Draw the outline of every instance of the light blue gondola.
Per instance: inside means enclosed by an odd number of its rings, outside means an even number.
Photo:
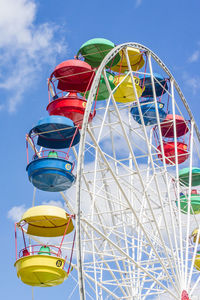
[[[54,116],[49,116],[40,120],[36,126],[29,131],[29,136],[32,136],[34,134],[38,135],[37,144],[40,146],[47,148],[59,149],[68,148],[70,145],[73,146],[80,142],[80,132],[75,126],[72,120],[63,116],[56,116],[52,115]]]
[[[146,125],[153,125],[157,123],[157,120],[155,107],[154,100],[152,99],[150,99],[146,101],[142,101],[140,104],[143,117],[145,126]],[[160,121],[161,123],[165,119],[167,114],[164,110],[164,104],[160,102],[157,101],[157,104]],[[138,106],[133,106],[130,111],[134,119],[137,123],[141,124],[141,118],[140,118]]]
[[[30,163],[28,165],[26,169],[28,173],[28,176],[31,183],[37,188],[44,191],[55,192],[59,192],[68,189],[73,185],[75,181],[75,177],[72,173],[73,167],[73,163],[64,159],[56,158],[52,158],[46,157],[48,158],[41,158],[35,159]]]

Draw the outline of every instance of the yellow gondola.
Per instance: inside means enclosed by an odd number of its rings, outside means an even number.
[[[24,223],[24,222],[28,224],[27,234],[36,236],[45,237],[55,237],[64,235],[65,230],[67,224],[69,220],[69,216],[64,209],[58,207],[45,205],[39,205],[41,206],[36,206],[32,207],[25,212],[20,221],[18,224]],[[74,228],[71,218],[66,233],[66,234],[70,233]]]
[[[129,47],[127,48],[128,52],[128,56],[130,61],[130,66],[131,64],[132,71],[137,71],[142,68],[145,62],[142,54],[139,49]],[[119,53],[121,57],[120,61],[115,66],[111,67],[111,70],[115,72],[118,72],[123,73],[128,70],[128,64],[126,59],[125,50],[123,50],[119,52]]]
[[[132,102],[136,101],[136,95],[135,95],[132,82],[131,77],[130,75],[118,75],[114,77],[114,81],[115,86],[119,85],[114,93],[114,97],[117,103],[118,102],[123,103]],[[134,79],[137,95],[140,98],[145,88],[142,89],[139,84],[139,80],[137,77],[133,77]]]
[[[61,253],[61,248],[65,235],[70,233],[74,228],[72,220],[71,220],[73,216],[68,215],[64,209],[54,206],[40,205],[28,209],[21,218],[20,222],[16,223],[16,228],[21,229],[23,236],[25,248],[18,253],[17,248],[17,234],[15,234],[16,238],[16,261],[14,265],[17,271],[17,275],[21,280],[24,283],[31,286],[47,287],[59,285],[68,277],[69,273],[72,269],[71,266],[71,262],[75,237],[75,233],[74,235],[73,244],[71,252],[71,257],[67,272],[64,268],[66,259],[62,258]],[[32,244],[28,245],[26,244],[25,233],[33,236],[46,237],[55,237],[62,236],[60,246],[37,244],[37,245]]]
[[[194,229],[191,235],[191,236],[193,243],[196,243],[198,232],[198,228]],[[198,244],[200,244],[200,235],[199,238]]]
[[[200,271],[200,252],[198,251],[196,255],[194,265],[196,269]]]
[[[200,271],[200,252],[198,249],[195,257],[194,265],[196,269]],[[198,232],[199,231],[197,227],[196,229],[194,229],[191,235],[191,237],[193,244],[195,244],[197,240]],[[198,244],[200,244],[200,235],[199,237]]]
[[[68,274],[63,268],[65,260],[63,258],[52,256],[43,255],[32,255],[23,257],[17,260],[14,265],[17,271],[17,275],[21,280],[24,283],[31,286],[47,287],[54,286],[61,284],[68,276]]]

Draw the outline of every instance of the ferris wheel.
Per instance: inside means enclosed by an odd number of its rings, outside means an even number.
[[[127,43],[115,47],[103,59],[95,75],[88,97],[81,135],[77,172],[77,203],[79,208],[77,222],[78,246],[80,250],[78,257],[79,284],[81,299],[166,299],[195,299],[200,281],[198,245],[199,241],[199,229],[200,195],[197,187],[200,183],[199,167],[199,132],[189,107],[179,87],[171,73],[163,63],[151,50],[137,43]],[[101,45],[96,42],[96,46],[83,45],[80,52],[88,64],[92,62]],[[103,79],[105,81],[108,95],[106,101],[97,101]],[[87,122],[91,109],[95,105],[96,115],[92,123]],[[121,59],[116,62],[119,54]]]
[[[22,230],[23,236],[27,233],[41,237],[52,237],[63,236],[55,251],[42,244],[39,252],[35,253],[30,245],[27,259],[27,246],[23,249],[25,257],[16,258],[19,276],[23,277],[26,284],[42,286],[50,286],[62,283],[66,279],[75,283],[68,299],[72,299],[78,288],[81,300],[90,299],[133,299],[137,300],[154,299],[177,299],[182,300],[197,299],[200,280],[200,191],[200,153],[199,148],[200,134],[190,109],[176,81],[164,63],[150,50],[144,46],[136,43],[127,43],[116,46],[106,39],[92,39],[81,46],[75,59],[66,61],[56,67],[49,78],[48,87],[50,99],[47,109],[49,117],[40,120],[27,136],[27,142],[35,152],[32,161],[28,163],[27,170],[29,179],[36,188],[45,191],[60,192],[66,204],[68,213],[42,205],[29,210],[17,225]],[[41,261],[41,252],[45,259],[43,281],[33,278],[31,270],[28,274],[32,281],[27,282],[23,267],[23,261],[29,260],[31,265],[33,255],[36,262]],[[48,265],[56,261],[54,255],[59,263],[50,273]],[[70,254],[68,259],[61,257],[61,251]],[[40,148],[38,151],[34,141],[35,137]],[[62,266],[67,264],[69,269],[63,271]],[[71,237],[66,241],[66,235],[72,232]],[[68,147],[68,153],[59,150]],[[23,228],[24,223],[28,228],[26,232]],[[45,257],[47,249],[50,257]],[[62,225],[62,230],[58,229]]]

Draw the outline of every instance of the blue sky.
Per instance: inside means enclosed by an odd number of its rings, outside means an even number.
[[[25,135],[40,118],[47,115],[46,108],[48,102],[47,79],[55,66],[64,60],[73,58],[82,44],[90,38],[103,37],[111,40],[116,44],[127,42],[138,42],[148,47],[158,55],[169,68],[179,84],[199,125],[199,106],[200,76],[199,72],[200,52],[200,29],[199,18],[200,4],[199,0],[185,1],[172,0],[166,1],[155,0],[97,1],[88,0],[83,1],[49,0],[38,1],[34,0],[0,0],[0,105],[1,141],[1,233],[2,240],[1,253],[2,258],[1,267],[1,273],[3,277],[1,281],[0,295],[8,299],[23,300],[31,299],[31,289],[23,284],[18,280],[13,266],[15,258],[14,239],[13,206],[19,206],[30,207],[32,202],[33,188],[27,179],[26,168],[26,158]],[[60,299],[67,299],[68,286],[66,282],[60,287],[48,289],[36,289],[36,300],[47,296],[49,300],[54,299],[59,295]],[[41,192],[37,198],[38,204],[44,201],[61,201],[60,195]]]

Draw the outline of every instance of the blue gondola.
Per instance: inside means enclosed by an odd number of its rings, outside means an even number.
[[[161,96],[162,94],[166,93],[166,90],[168,90],[168,86],[166,80],[162,75],[155,73],[154,74],[154,78],[155,76],[156,80],[154,79],[156,94],[157,97]],[[145,75],[145,77],[139,76],[140,78],[140,86],[143,87],[144,85],[145,89],[142,94],[142,97],[153,97],[153,92],[151,80],[151,76],[149,75]],[[157,82],[158,80],[159,82],[159,83]]]
[[[68,189],[73,185],[75,181],[75,177],[72,173],[73,167],[73,163],[70,162],[64,159],[46,157],[48,158],[41,158],[35,159],[29,163],[26,169],[27,170],[29,179],[32,184],[37,188],[44,191],[55,192],[59,192]]]
[[[59,149],[68,148],[73,140],[72,146],[76,145],[80,140],[80,132],[75,126],[72,120],[63,116],[48,116],[48,117],[41,119],[35,127],[30,130],[29,135],[30,136],[34,134],[38,135],[37,144],[40,146],[47,148]],[[75,133],[75,138],[74,136]]]
[[[154,100],[152,99],[150,99],[146,101],[143,101],[140,103],[144,121],[145,126],[146,125],[153,125],[157,123],[156,113],[155,108]],[[134,119],[137,123],[141,124],[141,119],[139,113],[138,106],[133,106],[130,111]],[[160,102],[157,102],[159,115],[160,118],[160,122],[164,121],[164,118],[165,120],[167,114],[164,110],[164,104]]]

